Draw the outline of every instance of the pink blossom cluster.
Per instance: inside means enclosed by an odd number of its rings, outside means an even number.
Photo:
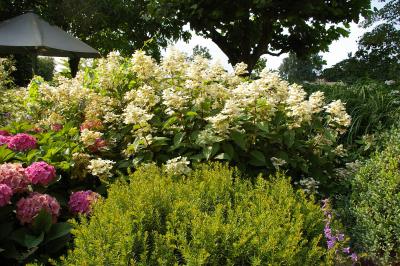
[[[11,135],[8,131],[4,130],[0,130],[0,136],[11,136]]]
[[[94,144],[87,147],[89,150],[90,151],[94,153],[98,152],[102,150],[106,150],[107,148],[107,141],[101,138],[97,138]]]
[[[93,120],[87,120],[82,123],[80,127],[80,131],[83,131],[84,129],[93,130],[101,130],[103,128],[103,124],[102,124],[101,120],[95,119]]]
[[[17,163],[6,163],[0,165],[0,184],[4,184],[8,186],[12,189],[13,193],[19,193],[27,191],[30,182],[25,173],[25,170],[21,164]]]
[[[20,133],[13,136],[8,137],[8,141],[7,144],[8,148],[13,150],[16,151],[25,151],[30,150],[36,148],[37,142],[36,138],[28,134],[24,133]]]
[[[53,124],[51,126],[51,130],[55,131],[56,132],[57,132],[63,129],[63,125],[58,123]]]
[[[99,194],[90,190],[86,190],[88,191],[80,191],[72,193],[70,197],[68,205],[71,212],[75,214],[86,214],[86,215],[90,214],[91,210],[91,206],[100,196]]]
[[[40,211],[44,209],[47,212],[52,216],[52,222],[56,224],[60,211],[60,205],[56,199],[46,194],[35,193],[31,193],[27,198],[21,198],[17,203],[16,215],[18,220],[23,224],[31,224]]]
[[[11,137],[9,136],[0,135],[0,145],[8,144],[9,141]]]
[[[8,185],[4,184],[0,184],[0,207],[2,207],[10,203],[10,200],[13,194],[13,192],[11,188]]]
[[[45,162],[41,161],[39,162],[35,162],[29,166],[25,169],[25,173],[29,181],[33,184],[38,184],[46,186],[52,181],[53,181],[56,176],[56,172],[55,168],[51,165],[50,165]]]

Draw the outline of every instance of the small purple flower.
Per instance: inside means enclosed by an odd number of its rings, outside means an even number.
[[[352,253],[350,257],[353,262],[354,262],[358,261],[358,257],[356,253]]]
[[[350,254],[350,247],[345,247],[347,248],[343,248],[343,253],[348,254]]]
[[[340,233],[342,234],[338,234],[337,236],[337,240],[339,241],[343,241],[345,237],[344,234]]]
[[[325,228],[324,229],[324,233],[326,238],[330,239],[332,237],[331,232],[331,227],[330,229],[329,224],[326,224]]]
[[[332,249],[335,245],[336,244],[336,240],[334,239],[330,239],[332,240],[328,240],[327,243],[328,249]]]

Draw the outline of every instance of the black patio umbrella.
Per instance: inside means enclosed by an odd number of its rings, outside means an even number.
[[[32,12],[29,12],[0,23],[0,55],[21,54],[29,54],[34,56],[38,55],[77,58],[90,58],[101,57],[98,51],[56,26],[51,25]]]

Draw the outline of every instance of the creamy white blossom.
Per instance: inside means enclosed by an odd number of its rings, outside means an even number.
[[[124,117],[124,123],[127,124],[131,124],[138,125],[145,124],[148,122],[147,121],[151,120],[154,115],[155,114],[149,114],[146,109],[137,106],[133,103],[129,103],[125,110],[123,115]]]
[[[179,175],[183,174],[186,175],[190,173],[191,169],[188,165],[190,164],[190,160],[189,162],[186,157],[182,157],[181,156],[177,157],[167,161],[165,165],[165,170],[168,174],[175,175]]]
[[[85,130],[82,130],[80,137],[81,142],[87,147],[95,144],[96,140],[102,137],[103,135],[103,133],[95,131],[92,131],[88,129],[83,129]]]
[[[99,158],[98,159],[94,159],[90,160],[88,167],[87,167],[89,171],[90,171],[92,175],[97,176],[101,178],[107,178],[112,176],[113,175],[111,172],[112,169],[115,162],[110,160],[106,160]]]

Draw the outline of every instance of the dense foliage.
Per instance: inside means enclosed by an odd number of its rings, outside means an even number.
[[[326,61],[322,59],[322,56],[315,54],[307,57],[301,58],[297,57],[296,55],[291,53],[288,57],[283,59],[282,63],[279,67],[279,75],[290,82],[303,83],[306,81],[310,82],[311,81],[315,81],[321,72],[322,68],[326,63]]]
[[[182,1],[150,0],[150,13],[157,17],[177,18],[180,27],[190,22],[190,27],[198,34],[213,40],[228,57],[232,65],[242,62],[246,63],[251,71],[262,54],[279,55],[286,52],[293,52],[299,55],[310,53],[317,53],[321,50],[326,50],[332,41],[348,34],[347,30],[349,22],[358,22],[360,15],[366,16],[369,12],[370,0],[344,1],[304,1],[300,2],[286,1],[257,1],[259,0],[241,2],[221,1]]]
[[[344,136],[344,140],[349,144],[353,144],[358,141],[366,141],[375,134],[390,128],[399,120],[400,108],[400,89],[398,84],[389,85],[376,81],[369,81],[365,82],[361,82],[351,85],[342,84],[326,85],[306,85],[306,90],[310,93],[317,91],[322,91],[327,99],[340,99],[346,103],[346,108],[349,114],[352,118],[352,123],[347,132]]]
[[[386,144],[387,148],[381,152],[375,153],[358,172],[353,182],[353,190],[350,203],[350,210],[353,217],[354,223],[351,227],[352,234],[355,245],[359,250],[366,253],[368,259],[375,262],[380,265],[397,265],[400,260],[400,228],[399,224],[400,202],[400,193],[399,189],[400,185],[399,160],[400,156],[400,131],[398,129],[390,131],[391,136]]]
[[[235,74],[228,73],[219,65],[209,65],[209,61],[197,56],[194,61],[187,61],[184,55],[172,50],[159,64],[139,50],[129,60],[114,54],[99,61],[95,67],[88,68],[75,79],[58,81],[55,86],[38,79],[33,80],[29,88],[26,111],[37,124],[48,127],[68,121],[81,128],[81,143],[91,153],[95,148],[100,155],[117,162],[117,167],[122,169],[152,161],[162,163],[173,159],[194,162],[213,160],[221,160],[231,162],[250,174],[274,171],[278,168],[289,170],[294,177],[311,176],[324,184],[329,183],[329,172],[335,167],[336,159],[344,154],[343,146],[336,145],[338,138],[345,132],[351,121],[341,101],[326,102],[323,93],[316,92],[307,97],[306,93],[299,85],[291,85],[265,70],[256,81],[241,77],[246,71],[245,65],[237,65]]]
[[[72,227],[65,222],[77,213],[86,213],[90,207],[90,203],[96,194],[91,193],[78,197],[73,192],[90,189],[104,193],[104,188],[95,175],[84,177],[82,171],[77,164],[76,156],[82,149],[79,144],[79,136],[76,128],[72,128],[67,125],[62,129],[46,130],[36,128],[23,124],[13,124],[8,127],[9,131],[0,130],[0,251],[0,260],[11,264],[16,261],[22,263],[34,258],[39,258],[43,261],[64,251],[70,238],[69,231]]]
[[[303,193],[292,190],[289,180],[280,175],[273,177],[271,182],[259,177],[254,185],[241,179],[235,171],[221,165],[203,166],[184,176],[169,174],[167,168],[160,169],[153,165],[149,165],[138,170],[130,176],[130,184],[118,182],[110,187],[108,200],[96,206],[90,219],[84,219],[74,230],[76,248],[71,252],[64,263],[72,265],[125,265],[129,264],[152,265],[258,265],[286,263],[290,265],[301,264],[314,265],[329,262],[332,254],[327,252],[322,241],[323,215],[320,207],[305,199]]]

